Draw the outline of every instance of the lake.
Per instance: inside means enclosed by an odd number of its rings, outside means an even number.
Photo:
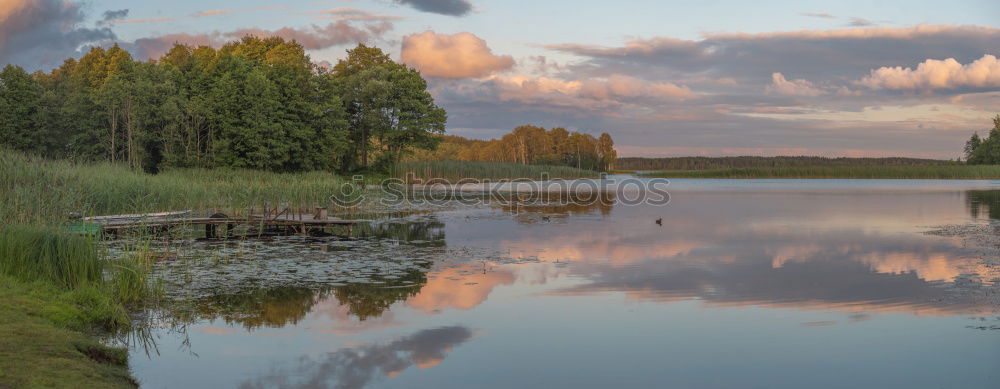
[[[1000,388],[1000,265],[994,224],[1000,216],[1000,182],[896,180],[688,180],[671,180],[669,205],[588,204],[459,205],[378,219],[352,239],[295,237],[233,243],[189,242],[182,258],[156,265],[172,307],[150,313],[149,326],[133,338],[130,365],[144,387],[502,388],[525,387],[815,388],[819,387]]]

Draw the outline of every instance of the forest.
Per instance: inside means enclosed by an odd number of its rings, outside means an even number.
[[[70,58],[53,71],[31,73],[10,64],[0,72],[0,146],[46,157],[90,161],[106,161],[153,173],[166,168],[246,168],[278,172],[386,170],[409,151],[435,147],[445,129],[446,112],[435,104],[420,73],[394,61],[378,48],[359,45],[330,69],[315,65],[299,43],[276,37],[265,39],[249,36],[217,48],[176,44],[161,57],[144,62],[134,60],[128,52],[117,45],[107,48],[95,47],[79,59]]]
[[[405,160],[416,162],[450,160],[512,163],[526,165],[542,165],[565,166],[586,170],[605,171],[614,169],[617,158],[613,140],[607,132],[596,138],[589,134],[569,131],[560,127],[548,129],[530,125],[521,125],[498,139],[484,140],[477,140],[451,135],[441,135],[438,147],[432,150],[420,150],[406,156]]]

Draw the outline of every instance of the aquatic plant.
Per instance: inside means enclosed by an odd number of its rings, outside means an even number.
[[[32,281],[41,280],[50,282],[61,287],[70,289],[90,284],[95,284],[101,282],[104,261],[93,238],[80,235],[72,235],[53,227],[45,227],[18,225],[5,225],[0,230],[0,273],[8,275],[23,281]]]

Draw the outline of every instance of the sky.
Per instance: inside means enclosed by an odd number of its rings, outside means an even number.
[[[374,45],[424,74],[437,103],[448,111],[447,133],[484,139],[500,136],[518,125],[531,124],[613,136],[620,156],[751,155],[904,156],[948,159],[959,157],[965,140],[974,132],[986,135],[1000,106],[1000,2],[983,0],[958,1],[723,1],[387,0],[229,1],[213,0],[156,2],[115,0],[0,0],[0,65],[12,63],[30,70],[49,70],[93,45],[121,44],[138,59],[157,58],[175,42],[218,46],[247,34],[283,37],[300,41],[316,64],[334,63],[359,42]]]

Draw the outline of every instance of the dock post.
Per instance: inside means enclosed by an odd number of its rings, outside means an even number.
[[[205,234],[207,239],[215,239],[216,237],[216,226],[213,224],[209,223],[205,225]]]

